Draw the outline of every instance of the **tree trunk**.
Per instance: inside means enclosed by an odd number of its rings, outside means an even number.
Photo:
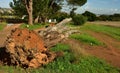
[[[26,7],[28,15],[28,24],[32,25],[33,23],[33,10],[32,6],[33,4],[33,0],[23,0],[24,3]]]
[[[31,13],[30,11],[29,16],[28,24],[32,25],[33,23],[32,11]]]
[[[39,16],[38,16],[34,19],[34,23],[38,23],[39,19]]]
[[[32,15],[33,11],[32,4],[32,0],[30,0],[29,5],[29,13],[28,11],[29,15],[29,19],[28,22],[31,26],[33,23],[33,13]]]

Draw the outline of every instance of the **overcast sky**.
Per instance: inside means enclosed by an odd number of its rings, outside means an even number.
[[[87,10],[88,11],[90,11],[97,14],[107,14],[120,13],[120,0],[88,0],[86,4],[83,6],[78,8],[76,12],[78,13],[82,13]],[[13,0],[0,0],[0,7],[5,8],[9,8],[9,2]],[[69,7],[64,7],[64,11],[69,11]]]

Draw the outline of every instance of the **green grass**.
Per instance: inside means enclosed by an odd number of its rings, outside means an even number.
[[[101,32],[106,34],[116,39],[120,40],[120,28],[108,26],[100,25],[92,24],[88,24],[83,26],[79,29],[86,30],[91,30],[97,32]]]
[[[1,23],[0,24],[0,30],[4,30],[2,29],[8,24],[4,22],[3,22]]]
[[[19,27],[21,28],[29,28],[27,29],[32,30],[44,27],[45,26],[47,25],[43,24],[35,24],[31,25],[25,24],[23,24]],[[27,27],[27,26],[28,26],[29,27]]]
[[[25,70],[19,67],[7,66],[0,66],[0,73],[26,73]]]
[[[73,52],[71,52],[69,45],[61,44],[57,44],[57,45],[50,49],[51,50],[56,52],[59,51],[63,51],[63,53],[64,55],[55,59],[54,61],[48,64],[43,66],[43,67],[35,69],[30,69],[24,70],[20,68],[11,67],[5,66],[0,66],[0,70],[1,72],[4,71],[4,73],[27,73],[25,72],[30,73],[119,73],[120,70],[116,68],[111,66],[104,61],[92,56],[83,56],[79,58],[80,57],[75,57]]]
[[[50,63],[49,64],[44,66],[43,68],[31,70],[31,73],[43,73],[41,72],[46,73],[119,73],[119,70],[118,69],[111,66],[104,61],[92,56],[91,56],[75,57],[73,52],[71,52],[70,47],[68,45],[62,44],[57,44],[56,46],[51,49],[51,50],[56,51],[64,51],[64,56],[58,58],[54,61]]]
[[[95,38],[87,34],[73,34],[69,37],[77,40],[78,40],[82,42],[87,43],[91,45],[102,45],[104,44]]]

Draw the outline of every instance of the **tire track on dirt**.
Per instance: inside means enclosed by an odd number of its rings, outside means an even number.
[[[102,42],[105,43],[106,46],[93,46],[93,47],[91,46],[89,47],[93,49],[89,49],[88,47],[85,47],[87,52],[91,54],[99,57],[104,59],[110,63],[111,64],[115,66],[120,68],[120,48],[118,47],[116,47],[116,45],[119,46],[120,45],[120,41],[117,40],[105,34],[91,31],[87,31],[88,33],[89,34],[93,36]]]

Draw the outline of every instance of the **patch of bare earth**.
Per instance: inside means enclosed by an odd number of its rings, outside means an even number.
[[[112,64],[112,65],[120,68],[120,41],[117,40],[105,34],[91,31],[88,32],[88,33],[98,39],[102,42],[105,43],[105,46],[97,46],[83,45],[83,46],[87,52],[93,55],[103,59],[107,61],[108,63]]]
[[[20,28],[18,27],[22,24],[15,24],[10,26],[8,25],[1,31],[0,32],[0,47],[4,47],[4,43],[7,38],[8,34],[9,36],[11,31],[12,30],[16,28]]]
[[[88,31],[88,33],[96,38],[100,41],[104,43],[106,45],[104,46],[105,45],[101,46],[95,46],[83,43],[73,39],[68,39],[65,41],[63,42],[70,45],[72,50],[74,51],[72,52],[75,52],[80,55],[88,55],[89,54],[105,60],[105,61],[114,66],[120,68],[120,41],[117,40],[105,34],[91,31]]]

